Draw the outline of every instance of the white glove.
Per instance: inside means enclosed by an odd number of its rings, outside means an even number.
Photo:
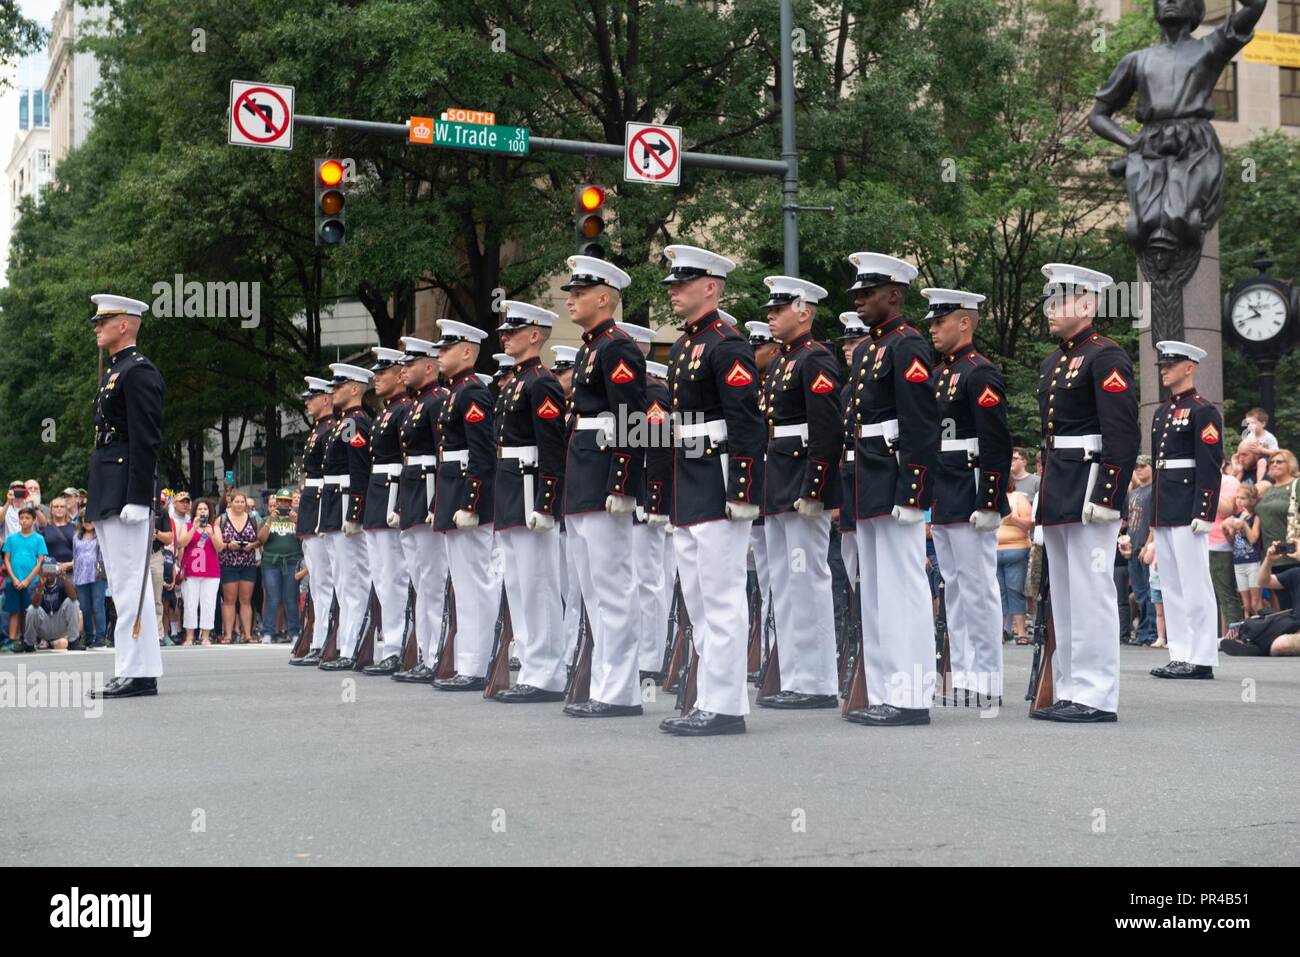
[[[1105,522],[1115,522],[1120,520],[1121,516],[1118,511],[1089,502],[1084,507],[1081,520],[1086,524],[1099,524]]]
[[[1206,534],[1212,529],[1212,523],[1198,518],[1192,519],[1191,526],[1192,533],[1198,535]]]
[[[343,522],[342,530],[346,536],[353,536],[363,531],[361,523],[348,521]]]
[[[900,506],[895,506],[892,511],[892,516],[899,525],[908,525],[920,523],[924,521],[924,512],[916,508]]]
[[[135,504],[127,504],[122,509],[119,516],[121,521],[125,524],[136,524],[144,522],[148,520],[150,512],[149,507],[145,505]]]
[[[634,496],[610,494],[606,500],[605,507],[607,512],[612,515],[621,515],[634,513],[636,506],[636,500]]]
[[[744,503],[728,500],[725,506],[726,517],[733,521],[754,521],[759,517],[760,509],[757,504]]]
[[[555,527],[555,519],[550,514],[534,511],[527,516],[526,524],[529,529],[533,531],[540,532]]]
[[[436,520],[434,512],[429,512],[424,521],[424,523],[430,526],[434,525]]]
[[[1034,545],[1041,547],[1045,545],[1043,526],[1039,525],[1035,525],[1032,534],[1032,541]]]
[[[474,512],[466,509],[456,510],[453,516],[453,520],[456,527],[461,529],[477,527],[479,524],[479,516]]]
[[[663,527],[668,525],[669,521],[669,516],[665,514],[652,513],[648,513],[646,517],[646,524],[650,527]]]
[[[398,513],[394,512],[389,512],[386,520],[388,527],[396,529],[400,527],[400,517]]]
[[[821,517],[824,512],[824,503],[816,501],[812,501],[802,498],[798,498],[794,503],[794,508],[799,515],[806,519],[815,520]]]
[[[975,510],[968,519],[977,532],[995,532],[1001,524],[1001,517],[998,512],[990,510]]]

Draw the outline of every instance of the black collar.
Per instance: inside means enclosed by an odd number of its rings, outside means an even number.
[[[901,313],[871,327],[871,335],[873,340],[877,340],[901,327],[906,324],[904,316]]]
[[[1092,327],[1089,325],[1080,330],[1077,334],[1067,339],[1062,339],[1060,343],[1060,347],[1063,352],[1070,352],[1078,345],[1090,339],[1093,334]]]
[[[705,328],[711,325],[719,319],[716,309],[711,311],[700,317],[685,324],[683,330],[687,336],[696,336]]]
[[[602,321],[592,328],[584,332],[582,336],[584,343],[590,343],[601,336],[613,329],[615,325],[613,317]]]
[[[781,350],[783,354],[788,354],[804,346],[807,342],[811,340],[811,332],[805,332],[794,339],[781,345]]]
[[[973,342],[962,347],[952,354],[944,356],[944,361],[946,365],[951,365],[965,358],[976,351]]]

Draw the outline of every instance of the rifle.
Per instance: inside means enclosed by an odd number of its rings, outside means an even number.
[[[310,650],[310,643],[314,628],[314,606],[309,592],[304,602],[304,606],[300,634],[291,651],[291,657],[296,658],[304,657]]]
[[[575,646],[573,663],[570,667],[565,691],[566,695],[566,705],[578,704],[590,700],[591,655],[593,651],[594,639],[586,612],[585,599],[580,607],[578,639]]]
[[[956,693],[952,681],[950,635],[946,620],[945,586],[941,577],[939,587],[939,608],[935,623],[936,637],[936,657],[938,665],[937,688],[937,696],[941,705],[946,706],[949,702],[949,692],[952,692],[951,704],[957,705]]]
[[[1055,637],[1051,611],[1047,553],[1044,545],[1042,550],[1038,592],[1035,604],[1035,617],[1032,641],[1034,648],[1029,685],[1025,697],[1030,703],[1031,712],[1050,706],[1055,700],[1052,669],[1052,660],[1055,650]]]
[[[669,620],[670,634],[670,643],[664,666],[664,683],[661,689],[666,693],[677,692],[679,678],[686,652],[686,613],[679,579],[678,577],[673,598],[673,610]]]
[[[454,642],[456,631],[456,622],[454,598],[454,589],[449,574],[444,591],[444,609],[441,629],[434,667],[435,671],[434,679],[447,679],[453,677],[456,673],[454,662],[455,657]]]
[[[767,620],[764,625],[765,633],[769,633],[773,636],[770,641],[766,643],[768,648],[766,657],[760,670],[758,682],[760,696],[775,694],[781,690],[781,678],[777,637],[775,634],[773,602],[768,600]]]
[[[327,637],[322,649],[321,663],[334,660],[339,657],[337,642],[337,636],[339,624],[339,605],[336,593],[332,596]]]
[[[852,669],[852,663],[856,655],[860,630],[860,605],[854,581],[847,581],[848,602],[844,632],[841,638],[837,656],[837,678],[842,696],[845,692],[847,679]]]
[[[861,622],[860,583],[854,597],[855,620],[858,627],[852,640],[846,669],[848,678],[843,692],[844,703],[841,709],[842,716],[846,716],[850,711],[864,709],[869,705],[865,677],[864,640],[861,634]]]
[[[763,602],[760,587],[756,583],[750,592],[749,611],[749,624],[750,628],[747,647],[747,661],[746,670],[748,675],[755,676],[761,667],[762,655],[762,630],[763,620],[762,616]]]
[[[670,669],[672,662],[678,628],[679,603],[680,589],[679,578],[675,577],[673,590],[667,622],[667,629],[665,649],[660,672],[664,676],[662,684],[665,691],[669,691],[668,683],[672,680],[672,673]]]
[[[685,619],[683,631],[681,666],[681,671],[677,678],[676,686],[677,690],[675,703],[678,710],[683,714],[694,708],[697,695],[698,654],[694,651],[693,638],[693,627],[684,605],[680,610],[680,617]]]
[[[353,670],[359,671],[374,662],[374,653],[377,633],[379,637],[378,641],[382,644],[382,633],[380,629],[380,612],[377,595],[372,586],[368,595],[366,610],[360,628],[360,636],[353,658],[354,662]]]
[[[415,608],[417,598],[413,585],[408,587],[408,597],[400,655],[401,660],[399,670],[408,671],[417,666],[419,662],[419,652],[418,639],[414,630]]]
[[[511,685],[509,668],[510,658],[509,649],[514,636],[506,590],[503,584],[495,630],[493,650],[490,660],[483,696],[486,699],[492,698],[497,692],[509,689]]]

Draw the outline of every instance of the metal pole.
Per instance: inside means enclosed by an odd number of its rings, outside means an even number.
[[[782,157],[785,167],[783,175],[782,200],[784,240],[784,268],[786,275],[798,277],[799,272],[798,227],[798,172],[795,139],[795,103],[793,49],[793,21],[792,0],[780,0],[780,31],[782,139]]]

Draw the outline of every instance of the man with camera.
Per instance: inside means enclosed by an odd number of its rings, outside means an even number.
[[[81,618],[70,568],[48,558],[41,563],[39,586],[33,593],[31,606],[27,613],[23,639],[29,648],[67,650],[71,642],[80,634]]]
[[[1230,634],[1219,643],[1219,650],[1230,656],[1270,656],[1274,657],[1300,656],[1300,619],[1292,609],[1248,619],[1230,627]],[[1289,541],[1274,541],[1265,552],[1260,568],[1258,582],[1261,588],[1287,592],[1295,609],[1300,596],[1300,566],[1292,565],[1274,573],[1273,566],[1277,560],[1295,557],[1300,550],[1300,541],[1294,539]]]

